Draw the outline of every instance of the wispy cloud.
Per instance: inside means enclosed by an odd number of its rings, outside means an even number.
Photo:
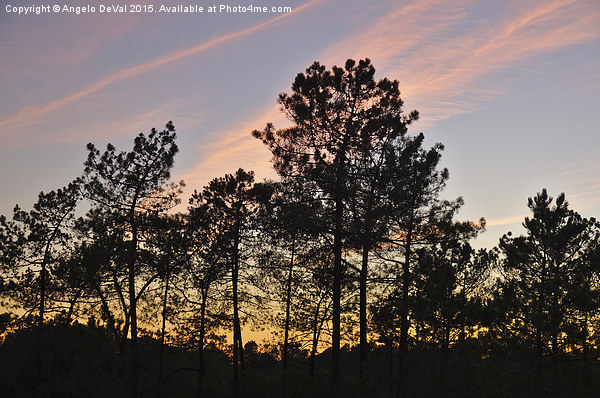
[[[165,65],[209,50],[230,41],[244,37],[272,26],[282,20],[302,11],[307,8],[319,2],[319,0],[314,0],[293,9],[290,13],[280,15],[264,22],[239,31],[219,36],[193,47],[173,52],[146,63],[141,64],[112,73],[82,89],[44,105],[23,107],[16,115],[0,120],[0,129],[5,131],[13,127],[23,127],[37,124],[43,121],[43,116],[80,100],[110,85],[157,69]]]
[[[551,2],[541,1],[511,1],[496,14],[473,19],[469,12],[478,2],[467,1],[449,2],[432,0],[423,2],[417,1],[405,6],[397,6],[366,29],[322,52],[326,58],[342,62],[345,57],[370,57],[378,68],[387,76],[399,78],[404,97],[409,105],[416,104],[426,120],[431,122],[476,109],[497,96],[505,94],[510,83],[505,77],[500,81],[493,79],[495,73],[521,65],[536,56],[554,52],[569,46],[583,43],[600,38],[600,6],[592,1],[559,0]]]
[[[179,115],[178,110],[182,105],[184,101],[179,98],[147,109],[142,113],[133,113],[122,118],[114,119],[98,116],[99,120],[95,120],[87,113],[83,116],[83,120],[78,120],[75,124],[61,127],[61,122],[59,118],[50,120],[39,126],[35,126],[27,131],[25,140],[21,134],[15,134],[13,129],[10,135],[6,134],[0,142],[2,147],[18,150],[20,148],[30,146],[42,146],[52,144],[65,144],[77,142],[83,139],[87,141],[97,142],[101,144],[119,137],[134,135],[139,132],[147,132],[153,126],[160,128],[172,118],[180,124],[184,122],[190,125],[201,123],[202,115],[198,112],[193,114]],[[93,125],[93,128],[86,128],[85,125]],[[45,133],[48,129],[52,134]]]
[[[584,214],[591,210],[597,211],[598,205],[600,202],[600,176],[597,171],[600,167],[600,160],[592,154],[592,158],[562,165],[562,170],[549,178],[553,180],[561,181],[561,190],[565,191],[566,197],[573,209]],[[598,217],[598,214],[593,215]]]
[[[347,58],[371,57],[381,76],[400,78],[402,91],[409,107],[418,107],[429,123],[474,110],[497,97],[508,94],[507,81],[493,80],[494,73],[519,66],[536,56],[557,51],[569,46],[600,38],[599,8],[590,2],[576,2],[571,0],[512,2],[495,13],[477,18],[470,14],[476,2],[469,0],[450,2],[439,0],[426,0],[403,5],[390,1],[390,9],[380,18],[370,21],[366,28],[326,48],[318,59],[329,66],[342,63]],[[249,136],[250,131],[282,116],[274,107],[252,121],[234,127],[220,139],[210,144],[206,157],[182,178],[189,180],[206,181],[228,167],[232,160],[243,159],[258,166],[266,158],[262,147]],[[488,221],[489,226],[502,225],[521,222],[523,215]]]
[[[39,64],[43,64],[47,68],[66,68],[73,69],[84,61],[93,57],[98,51],[120,39],[135,26],[140,22],[142,14],[116,14],[108,18],[97,17],[87,18],[70,18],[67,24],[38,24],[34,26],[23,24],[15,25],[1,33],[3,39],[0,44],[0,51],[8,59],[0,65],[1,79],[12,79],[40,74]],[[73,34],[73,32],[82,32],[82,34]]]
[[[520,216],[505,217],[501,218],[493,219],[486,220],[486,227],[490,227],[506,225],[521,223],[522,223],[525,217],[524,215]]]
[[[168,121],[165,115],[170,115],[167,117],[177,121],[176,127],[181,124],[186,124],[188,127],[202,123],[204,116],[201,112],[197,112],[190,114],[188,110],[185,116],[178,114],[178,110],[184,107],[185,103],[185,99],[175,99],[175,100],[164,103],[139,114],[135,113],[121,119],[107,122],[104,127],[109,133],[103,132],[101,136],[103,140],[108,138],[135,134],[137,132],[145,132],[150,129],[149,121],[158,129],[162,129]]]
[[[232,173],[239,167],[255,171],[257,179],[276,177],[269,161],[271,155],[264,145],[258,140],[251,136],[251,131],[263,128],[268,122],[272,122],[277,126],[282,126],[286,123],[284,115],[280,111],[278,105],[258,112],[256,116],[249,120],[236,124],[229,129],[218,132],[219,137],[210,143],[204,144],[197,150],[204,155],[199,163],[178,178],[187,182],[188,186],[196,188],[225,172]]]

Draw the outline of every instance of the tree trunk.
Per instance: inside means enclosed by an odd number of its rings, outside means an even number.
[[[115,342],[119,342],[121,336],[117,330],[115,324],[114,317],[111,312],[105,297],[101,290],[100,286],[96,285],[95,288],[98,294],[101,301],[102,310],[106,318],[107,327],[111,332],[115,338]],[[120,348],[119,354],[122,354],[121,347]]]
[[[360,295],[359,312],[360,322],[359,331],[360,337],[359,341],[360,347],[360,369],[361,391],[361,395],[365,396],[369,394],[369,390],[367,384],[368,375],[367,374],[368,345],[367,340],[367,291],[368,269],[368,257],[370,249],[368,243],[364,243],[362,249],[362,266],[360,272]]]
[[[45,247],[44,254],[41,266],[40,277],[40,301],[39,308],[38,331],[36,338],[36,361],[37,387],[39,388],[43,382],[42,379],[42,352],[44,348],[43,335],[45,309],[46,293],[46,284],[47,264],[49,260],[50,250],[50,244],[51,240],[49,240]]]
[[[125,320],[121,336],[121,340],[119,348],[119,354],[121,355],[125,355],[126,351],[127,340],[130,328],[130,317],[129,312],[128,310],[125,314]]]
[[[40,333],[43,329],[44,323],[45,308],[46,290],[47,258],[48,256],[49,247],[47,247],[41,267],[40,278],[40,301],[39,310],[38,329]]]
[[[162,309],[162,317],[161,338],[159,356],[158,384],[157,387],[157,398],[159,398],[161,391],[163,379],[164,353],[165,338],[166,328],[166,314],[168,297],[169,283],[169,274],[167,274],[165,281],[165,289],[163,298]]]
[[[322,330],[323,324],[327,318],[328,309],[326,305],[325,311],[320,321],[319,320],[319,316],[321,305],[326,298],[328,292],[325,292],[323,296],[321,296],[317,305],[312,325],[313,325],[313,330],[312,345],[311,349],[309,369],[310,383],[310,389],[312,396],[317,396],[314,390],[314,374],[316,361],[316,357],[320,335]]]
[[[232,275],[233,305],[233,394],[234,398],[239,398],[239,390],[240,362],[241,354],[239,344],[241,340],[241,333],[239,316],[238,291],[239,256],[239,226],[236,225],[236,228],[234,240],[233,254]]]
[[[442,328],[442,343],[440,353],[440,363],[438,375],[437,392],[438,397],[442,398],[447,396],[447,373],[449,361],[449,334],[450,328],[446,319]]]
[[[544,289],[546,289],[546,264],[545,261],[542,265],[541,281],[540,286],[540,295],[538,299],[535,317],[535,357],[534,361],[535,377],[534,384],[535,392],[535,396],[539,397],[543,397],[542,386],[542,377],[543,343],[542,328],[543,330],[543,312],[545,297]]]
[[[69,300],[69,310],[66,317],[65,322],[69,326],[74,313],[74,308],[76,304],[76,303],[80,296],[82,292],[82,289],[78,289],[77,293]]]
[[[587,310],[585,312],[584,323],[583,327],[584,329],[583,348],[582,346],[583,356],[584,368],[584,372],[586,387],[589,391],[591,387],[590,380],[588,357],[588,345],[587,341],[588,337],[588,318],[589,314]]]
[[[203,292],[201,306],[201,316],[199,346],[198,350],[199,356],[199,363],[198,386],[198,397],[202,398],[203,392],[203,382],[205,375],[204,345],[205,340],[206,318],[206,307],[209,285],[207,282]]]
[[[407,235],[405,246],[405,260],[403,265],[402,286],[402,301],[400,304],[400,330],[399,353],[398,380],[399,387],[397,392],[399,397],[407,397],[407,378],[408,368],[407,364],[408,354],[408,332],[410,325],[410,321],[408,315],[408,305],[411,279],[410,274],[410,259],[412,242],[411,241],[411,231]]]
[[[131,398],[139,398],[139,378],[137,332],[137,313],[136,309],[137,305],[136,300],[135,277],[135,266],[137,254],[138,229],[136,224],[134,210],[136,206],[132,205],[130,216],[132,238],[129,256],[128,282],[129,292],[129,299],[130,303],[129,308],[129,313],[131,333]]]
[[[314,375],[314,371],[315,359],[318,346],[319,333],[320,333],[319,317],[320,307],[324,297],[321,297],[318,303],[315,311],[313,320],[312,325],[312,333],[313,331],[310,362],[309,369],[309,374],[311,378],[311,383]]]
[[[332,356],[331,381],[333,392],[333,396],[336,398],[341,396],[340,391],[340,347],[341,337],[340,333],[341,325],[341,292],[342,270],[342,212],[341,197],[336,202],[336,215],[334,245],[333,247],[334,253],[333,285],[332,290],[333,298],[332,341]]]
[[[295,249],[295,236],[293,236],[292,240],[291,257],[288,272],[286,291],[286,310],[284,332],[284,339],[282,361],[282,373],[283,395],[285,398],[286,394],[286,379],[288,368],[288,353],[290,320],[291,310],[291,302],[292,282],[294,261]]]
[[[344,216],[343,199],[346,178],[345,177],[346,150],[348,139],[346,135],[335,160],[336,170],[334,193],[335,210],[334,219],[334,242],[333,246],[334,258],[333,276],[332,297],[332,354],[331,381],[333,398],[337,398],[341,396],[340,385],[340,360],[341,326],[341,287],[343,278],[342,253],[343,217]]]

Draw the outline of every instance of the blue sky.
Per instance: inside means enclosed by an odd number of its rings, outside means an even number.
[[[45,13],[38,15],[16,15],[5,8],[12,2],[3,1],[0,16],[0,213],[9,215],[16,202],[28,209],[36,199],[37,193],[61,187],[80,174],[89,141],[103,148],[108,141],[127,151],[135,135],[172,120],[177,128],[180,149],[173,174],[174,179],[185,179],[189,192],[200,188],[211,179],[241,167],[255,170],[259,178],[274,176],[269,163],[270,153],[249,134],[270,121],[281,127],[288,123],[279,111],[275,100],[279,92],[288,91],[295,76],[316,60],[328,66],[343,64],[347,58],[370,58],[377,69],[377,78],[399,79],[406,110],[419,109],[422,119],[412,127],[411,133],[423,132],[430,143],[442,142],[446,147],[441,163],[451,171],[445,197],[463,196],[466,203],[459,215],[460,219],[488,218],[488,231],[474,242],[476,246],[493,247],[501,234],[510,230],[521,234],[520,222],[527,213],[526,200],[546,186],[553,197],[564,191],[572,207],[586,217],[600,216],[600,4],[597,0],[419,1],[335,1],[257,0],[256,6],[291,6],[293,12],[253,14],[207,13],[208,2],[197,0],[182,2],[162,1],[166,6],[186,3],[204,5],[204,14],[98,13],[98,2],[59,1],[59,5],[95,4],[96,14]],[[135,4],[160,4],[141,0]]]

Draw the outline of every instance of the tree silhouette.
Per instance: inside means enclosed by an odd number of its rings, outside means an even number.
[[[235,398],[239,395],[240,371],[243,375],[244,362],[241,329],[241,322],[239,312],[239,285],[240,269],[245,260],[244,246],[249,238],[252,224],[257,208],[255,197],[260,186],[255,187],[254,180],[254,173],[238,169],[235,174],[227,174],[223,177],[211,180],[201,193],[195,192],[189,203],[205,203],[207,210],[215,220],[219,220],[218,234],[220,235],[221,243],[231,271],[233,318],[233,385]]]
[[[450,174],[441,166],[442,144],[426,147],[424,134],[408,134],[407,127],[418,118],[418,112],[403,113],[398,81],[376,80],[374,68],[367,59],[328,69],[317,62],[296,76],[289,93],[281,93],[278,102],[293,125],[280,131],[271,124],[252,134],[270,149],[280,181],[255,182],[254,173],[241,170],[214,179],[190,197],[188,209],[175,213],[184,182],[172,183],[170,175],[177,150],[174,124],[135,137],[132,150],[120,152],[110,143],[103,152],[90,143],[82,176],[63,188],[40,194],[30,211],[16,206],[10,218],[0,217],[0,396],[225,396],[423,396],[597,396],[600,346],[600,223],[571,210],[563,193],[554,199],[544,189],[527,201],[531,215],[524,220],[525,235],[504,234],[496,248],[475,250],[468,241],[484,230],[485,222],[455,221],[464,200],[444,200],[442,194]],[[272,333],[270,341],[243,343],[242,332],[247,325]],[[227,329],[232,331],[234,344],[227,344]]]
[[[449,175],[447,169],[438,170],[443,145],[437,144],[427,151],[422,146],[425,137],[421,134],[405,141],[403,146],[398,146],[390,153],[387,161],[390,180],[394,181],[393,189],[390,194],[388,219],[391,237],[386,248],[380,254],[385,260],[397,264],[395,275],[399,291],[394,295],[401,301],[398,305],[400,318],[398,383],[398,396],[404,396],[408,393],[406,384],[408,368],[407,364],[409,331],[412,323],[410,315],[415,286],[415,248],[432,245],[445,240],[470,238],[476,235],[485,225],[483,218],[478,225],[469,221],[457,223],[452,219],[463,203],[462,197],[454,201],[440,200],[439,196],[445,186]]]
[[[46,193],[41,192],[32,210],[28,212],[24,211],[17,205],[14,210],[13,220],[21,226],[22,262],[12,263],[17,266],[16,271],[20,268],[30,266],[39,267],[39,276],[36,285],[36,295],[40,295],[37,301],[37,307],[39,311],[38,320],[39,329],[43,327],[46,309],[47,290],[51,274],[49,268],[51,264],[55,264],[60,253],[69,240],[69,223],[73,222],[75,209],[81,198],[80,180],[76,180],[64,188]]]
[[[589,391],[591,385],[590,366],[591,348],[595,345],[588,340],[595,334],[597,340],[597,332],[593,321],[597,316],[600,310],[600,225],[593,218],[588,220],[587,238],[583,243],[585,248],[576,264],[576,271],[569,276],[567,291],[565,297],[565,305],[569,310],[565,324],[565,329],[569,346],[575,352],[580,351],[584,364],[585,385]]]
[[[199,307],[199,334],[198,338],[199,370],[198,383],[199,397],[203,394],[203,384],[205,376],[205,348],[209,317],[208,313],[210,300],[214,300],[213,284],[222,283],[227,273],[233,271],[232,258],[231,224],[225,203],[220,201],[225,199],[218,195],[226,195],[221,184],[224,180],[215,179],[205,187],[202,193],[195,191],[189,201],[189,208],[188,227],[194,237],[191,243],[191,247],[194,253],[187,266],[188,282],[183,293],[187,300]],[[199,299],[192,299],[194,293]],[[235,359],[239,362],[237,355]],[[238,377],[236,372],[234,378]]]
[[[74,251],[75,255],[68,259],[61,273],[66,284],[72,289],[82,289],[88,292],[90,298],[95,298],[100,304],[100,309],[95,308],[92,313],[98,314],[119,344],[119,353],[124,354],[129,326],[129,320],[125,289],[123,281],[127,279],[127,271],[124,266],[127,249],[126,226],[121,221],[121,216],[110,209],[98,207],[92,207],[84,217],[80,217],[75,224],[74,228],[78,249]],[[113,301],[118,301],[118,309],[111,305]],[[123,315],[122,319],[116,314],[120,311]],[[120,324],[124,325],[121,331]]]
[[[264,131],[254,131],[253,135],[263,141],[273,153],[274,167],[282,178],[313,182],[319,190],[313,194],[329,208],[328,223],[329,234],[333,237],[333,274],[332,387],[334,396],[340,396],[340,364],[341,288],[345,273],[342,252],[348,233],[348,205],[353,166],[357,166],[369,150],[382,146],[382,142],[391,140],[405,133],[407,124],[418,117],[416,110],[406,117],[402,113],[402,103],[397,81],[381,80],[377,82],[374,78],[375,70],[368,59],[357,62],[349,59],[343,68],[335,66],[330,71],[316,61],[303,73],[298,74],[292,86],[292,94],[283,93],[278,97],[283,110],[294,125],[286,130],[276,130],[269,124]]]
[[[4,232],[2,252],[8,252],[15,257],[7,258],[14,289],[10,298],[19,301],[26,311],[38,310],[37,322],[36,353],[37,389],[41,388],[43,382],[42,367],[42,353],[44,341],[42,334],[48,305],[49,292],[53,292],[52,285],[53,270],[59,263],[61,254],[68,251],[67,247],[70,243],[69,224],[73,222],[76,205],[81,200],[80,182],[77,178],[66,187],[46,193],[42,192],[38,195],[38,200],[29,212],[23,210],[17,205],[14,210],[12,223],[7,222],[4,218],[1,220]]]
[[[276,309],[282,308],[283,315],[277,314],[272,321],[273,326],[283,329],[283,343],[281,348],[282,382],[286,388],[290,348],[292,344],[292,335],[294,331],[304,333],[307,329],[307,325],[297,319],[303,294],[308,292],[313,271],[312,266],[325,250],[329,255],[328,242],[320,236],[324,230],[322,216],[324,210],[320,201],[310,195],[315,189],[307,189],[308,183],[299,184],[295,181],[289,179],[281,183],[269,183],[273,191],[269,202],[263,203],[259,220],[262,238],[262,255],[258,260],[264,264],[259,274],[261,288],[272,301]],[[312,314],[306,316],[312,318]]]
[[[179,151],[175,141],[176,137],[174,125],[170,121],[162,132],[153,128],[148,137],[141,133],[135,138],[133,150],[126,152],[117,152],[113,144],[108,144],[106,150],[102,154],[91,142],[87,147],[89,154],[85,166],[84,175],[86,194],[96,205],[109,209],[120,216],[120,221],[127,225],[129,237],[126,262],[128,270],[128,294],[129,298],[128,317],[130,323],[132,362],[131,366],[132,382],[131,397],[135,398],[139,396],[138,382],[139,376],[138,353],[138,332],[137,299],[140,293],[136,287],[136,278],[139,274],[139,246],[141,217],[150,210],[159,212],[167,209],[160,208],[166,203],[171,203],[175,198],[171,195],[178,190],[166,191],[175,154]]]
[[[532,213],[532,217],[526,217],[523,223],[528,235],[514,237],[509,233],[501,238],[499,246],[504,256],[503,266],[507,276],[505,290],[512,296],[515,306],[512,313],[521,338],[534,346],[534,366],[536,370],[536,394],[542,394],[541,380],[542,376],[542,358],[548,347],[553,359],[556,360],[561,349],[565,344],[562,337],[565,330],[568,307],[568,292],[573,286],[570,280],[585,279],[586,268],[584,265],[592,242],[597,242],[599,234],[598,226],[594,219],[588,221],[570,208],[563,192],[554,200],[544,188],[539,194],[528,199],[528,206]],[[576,282],[575,286],[586,287]]]

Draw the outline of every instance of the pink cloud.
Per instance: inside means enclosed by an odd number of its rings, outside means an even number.
[[[600,37],[597,9],[591,3],[577,4],[573,1],[557,1],[549,3],[540,1],[514,2],[499,15],[495,15],[468,23],[469,9],[475,2],[466,0],[454,2],[431,0],[414,2],[404,6],[393,3],[384,16],[371,22],[367,28],[325,49],[318,59],[327,65],[340,64],[347,58],[371,57],[381,76],[399,77],[404,96],[411,110],[416,103],[429,123],[473,110],[500,95],[506,95],[509,89],[503,84],[479,84],[498,71],[520,65],[533,57]],[[249,135],[251,130],[262,127],[266,121],[276,121],[283,116],[273,107],[254,120],[234,128],[221,139],[210,144],[210,154],[182,178],[187,180],[204,182],[227,169],[232,159],[259,159],[263,161],[270,156]],[[490,221],[489,225],[501,225],[519,222],[522,216]],[[454,30],[458,24],[470,27],[457,35]]]
[[[3,78],[13,79],[17,76],[29,76],[40,75],[39,65],[43,64],[47,68],[67,68],[72,69],[83,61],[87,60],[104,47],[113,43],[132,29],[141,20],[141,14],[127,16],[115,15],[110,18],[105,18],[93,16],[69,19],[68,24],[51,23],[47,24],[16,24],[4,32],[2,39],[2,51],[11,56],[0,65],[0,70]],[[72,34],[79,31],[81,34]]]
[[[600,7],[592,1],[512,1],[498,14],[470,21],[469,8],[477,3],[467,1],[453,2],[433,1],[416,1],[406,6],[397,6],[366,29],[332,46],[322,53],[324,58],[341,64],[347,57],[360,58],[369,57],[384,76],[399,78],[404,97],[411,107],[417,107],[421,112],[424,120],[431,122],[476,109],[491,99],[506,93],[506,85],[488,80],[497,72],[520,66],[537,56],[558,51],[566,47],[600,39]],[[456,31],[457,25],[467,29],[463,31]]]
[[[254,171],[257,179],[276,177],[269,161],[271,154],[263,143],[251,136],[251,132],[256,129],[262,129],[269,122],[273,122],[276,127],[282,127],[288,124],[284,114],[279,110],[279,106],[273,106],[260,112],[251,119],[237,124],[230,128],[217,132],[219,138],[197,149],[205,154],[200,161],[191,169],[176,178],[185,180],[190,190],[199,189],[213,178],[221,176],[225,173],[232,173],[239,167]]]
[[[112,73],[80,90],[53,101],[44,105],[23,107],[16,115],[0,120],[0,129],[6,131],[14,127],[21,127],[29,126],[44,122],[44,116],[68,105],[76,102],[110,85],[157,69],[167,64],[175,62],[190,56],[198,54],[218,46],[232,40],[242,38],[269,27],[284,19],[318,3],[321,0],[314,0],[295,8],[292,12],[283,14],[259,24],[242,30],[214,38],[194,47],[173,52],[146,63],[141,64]]]

